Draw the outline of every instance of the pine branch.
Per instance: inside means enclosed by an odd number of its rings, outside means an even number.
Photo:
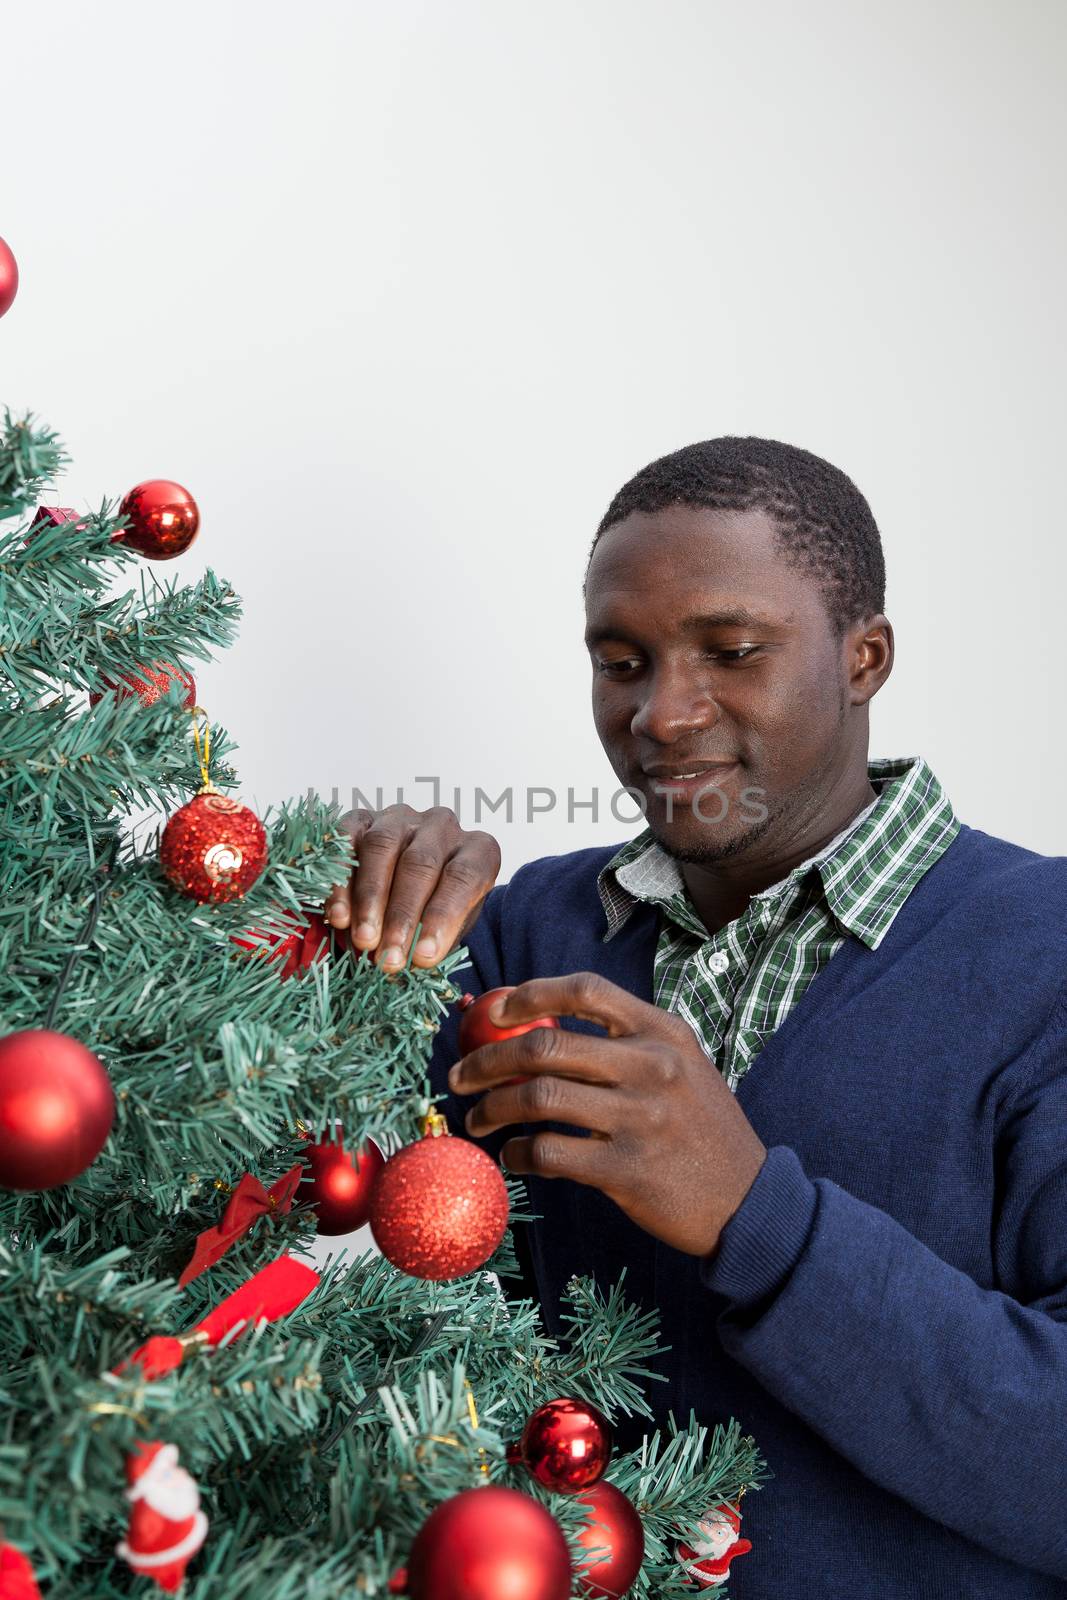
[[[40,490],[66,466],[69,459],[56,433],[51,430],[35,426],[33,414],[29,412],[17,420],[6,406],[0,437],[0,520],[21,514],[35,499]]]

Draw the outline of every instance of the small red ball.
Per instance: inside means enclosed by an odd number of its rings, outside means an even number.
[[[267,835],[262,823],[252,810],[228,796],[214,791],[197,795],[172,815],[163,830],[160,846],[160,862],[168,878],[181,891],[199,902],[223,902],[242,896],[258,878],[268,860]]]
[[[0,318],[8,311],[16,296],[19,282],[18,267],[13,253],[4,240],[0,237]]]
[[[185,709],[192,709],[196,703],[196,693],[195,682],[189,673],[168,663],[154,663],[150,666],[143,666],[137,671],[123,674],[117,682],[102,676],[100,680],[105,685],[105,691],[113,691],[118,698],[127,698],[135,694],[143,706],[153,705],[164,696],[175,680],[186,687],[188,692],[183,702]],[[103,697],[103,692],[94,691],[88,694],[89,705],[96,705]]]
[[[45,1029],[28,1029],[0,1038],[0,1187],[17,1190],[45,1190],[71,1182],[90,1166],[103,1148],[114,1122],[115,1100],[110,1079],[101,1062],[81,1042],[62,1033]]]
[[[554,1516],[532,1497],[504,1486],[485,1485],[460,1492],[437,1505],[413,1540],[407,1568],[407,1592],[412,1600],[569,1600],[572,1572],[567,1542]]]
[[[601,1600],[615,1600],[629,1589],[640,1570],[644,1556],[644,1532],[640,1517],[629,1499],[609,1481],[601,1480],[579,1494],[578,1499],[594,1508],[594,1520],[578,1534],[580,1542],[590,1553],[600,1549],[602,1553],[579,1562],[578,1573],[580,1584],[584,1592]]]
[[[497,1248],[506,1230],[509,1213],[507,1186],[498,1166],[485,1151],[464,1138],[429,1134],[398,1151],[388,1159],[372,1193],[370,1220],[373,1237],[382,1254],[396,1267],[415,1278],[451,1281],[481,1267]]]
[[[371,1138],[366,1139],[358,1152],[347,1153],[343,1144],[343,1130],[337,1127],[334,1137],[308,1146],[303,1155],[310,1172],[298,1188],[297,1201],[314,1203],[317,1217],[317,1233],[321,1236],[340,1236],[354,1232],[368,1221],[373,1188],[385,1165],[384,1154]]]
[[[169,480],[146,480],[129,491],[120,502],[119,513],[129,518],[129,524],[115,535],[116,540],[153,559],[171,559],[183,553],[195,539],[199,528],[199,510],[193,496],[181,485]]]
[[[488,1016],[489,1009],[497,1000],[512,993],[516,985],[494,988],[475,998],[469,994],[464,994],[459,1003],[462,1013],[458,1034],[458,1049],[461,1057],[486,1044],[496,1042],[521,1035],[539,1027],[560,1028],[559,1020],[553,1017],[545,1017],[505,1027],[493,1023]],[[502,1081],[502,1086],[529,1081],[526,1075]]]
[[[575,1398],[565,1397],[542,1404],[528,1419],[517,1447],[508,1448],[508,1460],[521,1462],[539,1483],[557,1492],[575,1495],[601,1478],[611,1458],[612,1430],[605,1416],[591,1403]]]

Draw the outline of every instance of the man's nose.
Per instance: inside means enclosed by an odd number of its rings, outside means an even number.
[[[673,744],[689,730],[710,727],[718,720],[719,710],[706,685],[694,680],[683,671],[660,667],[654,674],[639,708],[631,719],[631,734],[657,744]]]

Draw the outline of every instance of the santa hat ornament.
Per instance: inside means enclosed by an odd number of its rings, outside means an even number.
[[[208,1525],[206,1515],[200,1510],[198,1486],[190,1475],[178,1465],[178,1449],[169,1443],[138,1443],[135,1452],[126,1459],[127,1498],[133,1503],[126,1538],[117,1545],[117,1552],[137,1574],[152,1577],[158,1586],[171,1594],[181,1588],[188,1562],[204,1542]]]
[[[709,1512],[699,1523],[701,1537],[690,1544],[683,1542],[678,1544],[676,1553],[686,1572],[702,1589],[721,1585],[729,1575],[729,1565],[734,1558],[751,1550],[751,1541],[737,1538],[740,1525],[740,1515],[734,1506],[722,1503]]]

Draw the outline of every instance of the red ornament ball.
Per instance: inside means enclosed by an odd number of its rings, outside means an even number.
[[[112,691],[120,698],[128,698],[135,694],[145,707],[154,704],[168,692],[174,681],[188,688],[183,704],[190,711],[196,704],[196,693],[195,682],[189,673],[168,663],[154,663],[150,666],[142,666],[137,671],[123,674],[117,682],[102,676],[100,680],[105,686],[105,692]],[[94,691],[88,695],[89,705],[96,705],[103,697],[103,692]]]
[[[599,1549],[601,1553],[579,1562],[578,1571],[581,1587],[586,1594],[606,1600],[615,1600],[627,1592],[640,1570],[644,1555],[644,1530],[638,1513],[626,1496],[609,1481],[601,1479],[577,1497],[594,1508],[594,1520],[578,1534],[584,1548],[592,1552]]]
[[[160,842],[160,862],[167,876],[182,892],[201,903],[227,901],[242,896],[258,878],[266,863],[268,854],[266,832],[255,812],[234,799],[214,790],[196,795],[169,818]]]
[[[546,1487],[560,1493],[577,1494],[601,1478],[611,1458],[612,1430],[605,1416],[591,1403],[575,1398],[565,1397],[544,1403],[528,1418],[519,1443],[508,1448],[508,1461],[523,1464],[535,1479]]]
[[[320,913],[304,911],[307,923],[295,925],[288,933],[284,928],[250,929],[242,936],[234,935],[232,943],[278,965],[278,977],[284,979],[330,957],[332,929]]]
[[[13,253],[4,240],[0,237],[0,318],[8,311],[16,296],[19,282],[18,267]]]
[[[0,1187],[17,1190],[37,1191],[65,1185],[83,1173],[101,1152],[113,1125],[115,1104],[111,1082],[101,1062],[81,1042],[62,1033],[46,1029],[28,1029],[0,1038]]]
[[[130,519],[128,525],[114,536],[116,540],[153,559],[171,559],[183,553],[191,544],[197,535],[200,517],[197,505],[191,494],[181,485],[169,480],[159,479],[142,482],[129,491],[120,502],[119,512]]]
[[[568,1544],[556,1519],[532,1497],[504,1486],[485,1485],[460,1492],[436,1506],[414,1539],[407,1567],[407,1593],[414,1600],[569,1600],[572,1572]]]
[[[427,1280],[452,1280],[481,1267],[497,1248],[505,1232],[509,1214],[507,1186],[498,1166],[484,1150],[465,1139],[431,1133],[391,1155],[377,1180],[371,1198],[370,1224],[377,1247],[394,1266],[414,1277]]]
[[[502,986],[487,991],[476,998],[469,994],[464,994],[459,1003],[462,1014],[458,1034],[459,1055],[464,1056],[483,1045],[518,1036],[540,1027],[559,1028],[559,1020],[553,1017],[545,1017],[508,1026],[500,1026],[489,1020],[488,1011],[495,1001],[512,993],[516,986]],[[502,1086],[529,1081],[526,1075],[502,1081]]]
[[[317,1233],[321,1236],[339,1236],[354,1232],[368,1221],[371,1197],[375,1183],[385,1165],[385,1157],[375,1142],[368,1137],[357,1152],[346,1152],[343,1142],[343,1130],[338,1126],[333,1137],[308,1146],[303,1156],[310,1174],[302,1180],[297,1192],[297,1201],[314,1203],[318,1220]]]

